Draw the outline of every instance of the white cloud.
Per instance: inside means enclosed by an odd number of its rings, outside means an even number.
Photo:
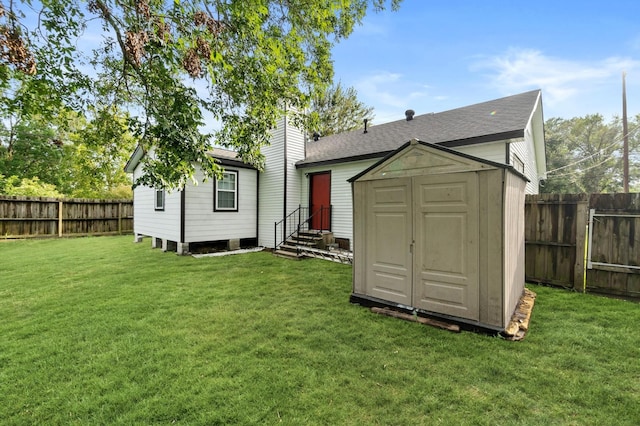
[[[540,87],[545,95],[545,102],[551,105],[559,104],[593,91],[599,86],[611,84],[613,80],[618,84],[621,78],[622,71],[630,71],[640,67],[640,62],[629,58],[613,57],[593,62],[575,61],[547,56],[537,50],[526,49],[522,50],[510,49],[505,54],[483,59],[473,64],[472,70],[486,69],[490,71],[489,77],[491,85],[508,94],[515,93]]]
[[[407,81],[402,74],[386,71],[381,71],[377,73],[369,75],[360,80],[355,82],[354,86],[358,93],[358,97],[366,104],[374,107],[375,121],[378,124],[393,120],[400,119],[407,108],[415,108],[415,104],[427,98],[429,86],[411,81]]]

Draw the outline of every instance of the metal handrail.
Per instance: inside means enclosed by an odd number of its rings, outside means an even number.
[[[300,206],[296,209],[274,225],[274,249],[276,249],[290,237],[298,231],[300,222],[304,211],[308,210],[308,208]],[[278,230],[280,227],[281,239],[278,241]]]
[[[299,205],[297,209],[290,213],[284,218],[274,224],[274,249],[278,249],[282,244],[295,234],[297,234],[297,242],[299,246],[299,236],[301,231],[308,231],[312,220],[316,215],[320,214],[320,231],[330,230],[331,226],[332,206],[327,207],[323,206],[308,215],[309,208]],[[281,240],[277,239],[280,230]],[[328,215],[324,213],[328,211]]]
[[[326,231],[324,230],[330,231],[331,225],[332,207],[331,205],[327,207],[323,206],[316,210],[306,219],[300,225],[306,224],[307,230],[310,229],[310,225],[313,218],[319,214],[320,222],[320,227],[319,231]],[[326,228],[325,225],[325,217],[327,217],[326,222]],[[328,215],[325,215],[325,211],[327,211]]]

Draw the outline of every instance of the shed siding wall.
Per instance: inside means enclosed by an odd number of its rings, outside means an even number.
[[[479,173],[479,243],[480,247],[479,254],[479,295],[480,319],[482,323],[502,328],[503,298],[503,259],[502,204],[503,200],[502,196],[503,170],[493,170]]]
[[[181,198],[179,191],[165,192],[165,209],[162,211],[155,211],[155,189],[145,186],[139,186],[134,189],[134,233],[178,242],[180,238],[180,220]],[[143,166],[139,164],[133,172],[134,181],[141,176]]]
[[[326,171],[331,171],[331,194],[332,216],[332,231],[335,238],[346,238],[350,240],[351,249],[353,249],[353,202],[351,184],[347,180],[351,178],[377,162],[379,160],[367,160],[355,162],[301,169],[299,171],[301,178],[304,182],[301,192],[301,204],[306,207],[309,203],[309,179],[304,177],[309,174]]]
[[[199,169],[196,176],[200,184],[196,186],[190,185],[186,188],[185,199],[186,212],[185,217],[185,242],[213,241],[240,238],[256,238],[257,212],[257,170],[243,168],[235,168],[228,166],[227,169],[238,172],[238,212],[214,212],[214,181],[202,182],[204,175]]]
[[[353,292],[356,294],[366,294],[366,283],[365,283],[367,264],[366,260],[368,254],[365,242],[366,208],[366,188],[367,182],[359,181],[353,182],[353,210],[354,238],[350,248],[353,252]]]
[[[525,243],[524,239],[525,229],[525,182],[518,176],[510,172],[505,172],[504,221],[504,282],[505,302],[503,315],[504,327],[508,324],[524,288],[525,280]]]

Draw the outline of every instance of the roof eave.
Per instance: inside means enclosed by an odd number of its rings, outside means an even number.
[[[226,158],[222,158],[213,156],[216,160],[216,162],[224,166],[235,167],[240,168],[244,168],[248,169],[257,170],[257,168],[250,164],[242,162],[244,161]]]
[[[141,145],[139,143],[135,149],[131,156],[124,167],[124,171],[127,173],[133,173],[135,169],[140,162],[144,155],[144,151]]]
[[[515,130],[461,139],[438,142],[434,144],[444,147],[450,148],[478,144],[502,141],[519,138],[523,138],[525,133],[524,129],[517,129]],[[398,150],[388,150],[360,155],[347,157],[336,158],[325,160],[307,162],[303,161],[297,163],[295,168],[307,168],[319,166],[324,166],[370,159],[378,159],[392,154]]]
[[[372,159],[378,159],[396,151],[395,150],[391,151],[386,150],[388,151],[384,151],[360,155],[347,157],[337,158],[325,160],[317,161],[306,162],[305,160],[296,163],[296,168],[303,169],[301,168],[306,168],[331,165],[361,161]]]
[[[524,127],[523,129],[519,129],[503,132],[478,136],[467,138],[454,140],[438,142],[435,144],[449,148],[477,144],[503,141],[511,139],[523,138],[525,133]]]

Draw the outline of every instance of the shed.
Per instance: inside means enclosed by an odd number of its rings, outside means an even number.
[[[469,155],[438,145],[422,142],[414,139],[352,178],[354,237],[354,257],[352,302],[367,306],[385,306],[451,321],[476,329],[503,331],[508,324],[524,289],[525,273],[524,208],[526,177],[509,166]]]

